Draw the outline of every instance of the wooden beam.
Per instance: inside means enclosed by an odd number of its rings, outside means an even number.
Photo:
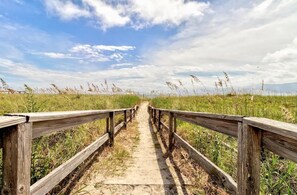
[[[278,135],[281,135],[288,138],[295,139],[297,142],[297,125],[295,124],[287,123],[273,120],[264,118],[250,117],[245,117],[244,119],[247,123],[248,125],[274,133]]]
[[[260,171],[261,163],[260,165],[261,145],[261,131],[248,125],[248,124],[244,119],[242,126],[238,131],[238,174],[237,172],[238,180],[238,195],[252,195],[259,194],[260,190]]]
[[[108,141],[108,134],[104,134],[104,135],[91,144],[87,147],[78,153],[70,159],[55,169],[50,173],[38,181],[30,187],[30,193],[34,195],[43,195],[47,193],[63,180],[66,177],[84,161],[92,154],[97,150],[105,143]]]
[[[294,139],[290,138],[267,131],[263,131],[262,134],[262,145],[267,149],[278,155],[293,161],[297,163],[297,141]]]
[[[129,108],[124,108],[126,109],[122,109],[104,110],[89,110],[77,111],[73,111],[53,112],[47,112],[27,113],[14,113],[4,114],[7,116],[19,116],[26,117],[28,118],[28,122],[34,122],[52,120],[57,120],[69,118],[80,117],[85,116],[96,115],[107,114],[111,112],[121,113],[125,110],[131,109]]]
[[[25,117],[9,116],[0,116],[0,129],[7,127],[13,126],[16,125],[23,123],[27,122],[26,121],[26,118]]]
[[[216,165],[212,162],[209,159],[199,152],[188,143],[175,133],[174,134],[174,138],[177,144],[179,144],[186,150],[187,150],[191,158],[195,160],[214,180],[227,189],[232,193],[236,193],[237,189],[237,185],[233,178],[222,170]]]
[[[67,129],[86,123],[94,121],[101,119],[107,118],[110,115],[107,113],[101,113],[103,114],[86,115],[77,117],[61,119],[57,120],[53,120],[36,122],[33,123],[33,139],[53,133],[57,131],[59,131]]]
[[[124,114],[124,128],[127,129],[127,111],[125,109]]]
[[[109,142],[110,146],[113,146],[114,144],[114,130],[115,126],[114,115],[115,117],[114,112],[110,112],[109,115],[110,121],[109,136]]]
[[[193,116],[188,116],[184,115],[176,114],[176,118],[177,118],[184,121],[197,125],[213,130],[219,132],[233,137],[237,137],[237,121],[233,121],[220,119],[213,119],[201,117]]]
[[[160,110],[158,112],[158,128],[157,128],[159,132],[161,129],[161,124],[162,114]]]
[[[23,123],[18,125],[6,128],[3,132],[3,185],[2,194],[17,194],[15,195],[24,194],[29,194],[30,185],[31,163],[31,156],[32,134],[32,123]]]
[[[169,140],[168,144],[169,143],[168,149],[170,152],[173,148],[174,140],[174,130],[173,117],[173,113],[170,113],[169,116]]]

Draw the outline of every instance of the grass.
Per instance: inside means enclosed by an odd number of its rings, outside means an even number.
[[[151,103],[153,106],[162,108],[194,111],[215,113],[239,115],[263,117],[286,122],[297,123],[297,96],[271,96],[249,95],[206,95],[204,96],[189,96],[185,97],[167,96],[152,98]],[[178,133],[192,145],[205,155],[217,165],[236,179],[237,143],[236,139],[204,128],[186,123],[178,120]],[[262,156],[263,160],[261,168],[261,188],[262,194],[297,194],[297,168],[296,164],[280,157],[268,151],[263,151]]]
[[[66,111],[75,110],[89,110],[110,109],[131,107],[139,103],[140,99],[134,95],[98,95],[76,94],[67,94],[63,93],[57,94],[34,94],[34,90],[27,88],[25,94],[0,94],[0,116],[5,113],[26,112]],[[32,162],[31,183],[34,183],[73,156],[92,142],[99,138],[105,131],[105,120],[100,120],[72,128],[68,130],[56,133],[49,136],[45,136],[40,138],[34,139],[32,147]],[[123,116],[116,116],[116,124],[123,120]]]

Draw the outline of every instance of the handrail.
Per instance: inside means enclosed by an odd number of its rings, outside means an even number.
[[[243,194],[259,194],[260,190],[260,158],[262,148],[265,148],[276,154],[293,161],[297,163],[297,125],[264,118],[239,116],[237,115],[226,115],[176,110],[156,108],[149,106],[148,110],[152,121],[156,126],[159,131],[161,126],[163,126],[169,131],[169,152],[175,143],[179,143],[183,148],[187,150],[192,158],[198,162],[202,168],[232,193]],[[184,140],[176,133],[176,119],[178,119],[197,125],[237,138],[238,143],[237,184],[234,181],[229,175],[221,170]],[[167,127],[161,120],[163,114],[169,115],[169,124]]]
[[[131,108],[104,110],[71,111],[61,112],[17,113],[4,114],[6,116],[0,116],[0,132],[2,135],[0,141],[3,151],[3,188],[0,194],[46,194],[96,151],[108,142],[110,146],[113,146],[114,137],[122,127],[127,128],[127,123],[132,121],[138,108],[137,105]],[[46,135],[72,127],[98,120],[101,119],[106,119],[106,133],[70,159],[55,169],[46,176],[30,186],[31,163],[31,151],[32,139]],[[124,121],[115,126],[114,116],[120,114],[124,114]]]

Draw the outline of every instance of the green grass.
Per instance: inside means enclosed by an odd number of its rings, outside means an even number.
[[[0,116],[5,113],[26,112],[66,111],[75,110],[96,110],[105,109],[126,108],[134,106],[140,102],[140,98],[134,95],[97,95],[63,94],[34,94],[33,91],[27,90],[27,94],[0,94]],[[40,138],[34,139],[32,147],[32,162],[31,183],[35,182],[69,159],[85,147],[100,137],[105,131],[105,120],[100,120],[72,128],[68,130],[56,133],[49,136],[45,136]],[[116,116],[116,123],[118,123],[124,118],[121,116]]]
[[[153,98],[150,103],[156,107],[162,108],[214,113],[238,115],[263,117],[286,122],[297,123],[297,96],[270,96],[248,95],[229,96],[211,95],[206,96],[170,97],[166,96]],[[178,120],[178,133],[192,145],[235,179],[236,179],[237,145],[236,139],[204,128],[186,123]],[[265,150],[262,154],[263,159],[261,170],[261,190],[263,194],[297,194],[297,168],[296,164],[280,157]]]

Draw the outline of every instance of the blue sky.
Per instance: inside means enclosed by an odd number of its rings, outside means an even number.
[[[62,87],[68,87],[84,85],[88,82],[97,84],[102,83],[105,79],[123,88],[144,92],[155,90],[166,91],[166,81],[175,82],[182,81],[184,85],[191,86],[190,74],[195,75],[208,87],[213,87],[217,77],[222,77],[224,72],[228,73],[236,87],[259,86],[262,80],[271,84],[290,83],[297,82],[297,0],[266,0],[262,1],[224,0],[204,1],[182,0],[50,0],[1,0],[0,5],[0,77],[7,81],[13,88],[22,88],[24,83],[34,87],[48,87],[52,82]]]

